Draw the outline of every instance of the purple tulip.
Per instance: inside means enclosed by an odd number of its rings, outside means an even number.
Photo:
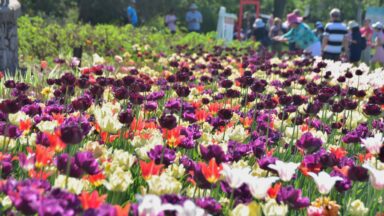
[[[317,151],[321,148],[322,144],[322,140],[313,136],[310,132],[306,132],[308,133],[303,134],[299,140],[297,140],[296,145],[299,149],[301,149],[305,151],[305,153],[309,154]]]
[[[162,146],[162,145],[158,145],[156,146],[148,152],[148,155],[150,159],[155,161],[156,164],[160,164],[161,162],[166,166],[167,166],[173,163],[173,162],[176,158],[176,154],[175,151],[168,148]]]
[[[79,152],[75,154],[75,161],[76,165],[87,173],[91,175],[94,175],[99,173],[100,171],[98,163],[96,159],[94,158],[92,153],[90,152]]]
[[[278,203],[283,203],[294,209],[304,208],[309,206],[310,205],[310,201],[308,197],[302,197],[302,192],[300,189],[296,189],[292,186],[288,186],[286,187],[282,187],[278,193],[277,197],[276,199]]]

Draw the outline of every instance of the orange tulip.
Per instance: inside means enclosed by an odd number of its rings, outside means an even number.
[[[116,216],[128,216],[130,209],[130,205],[129,203],[127,204],[123,207],[122,207],[118,205],[114,205],[114,206],[116,210]]]
[[[54,155],[55,153],[53,149],[51,148],[46,147],[42,145],[36,145],[35,154],[36,160],[35,165],[36,167],[41,168],[51,163]]]
[[[274,199],[276,198],[278,193],[280,190],[281,186],[282,186],[280,182],[278,183],[276,183],[273,187],[269,188],[267,194],[268,192],[269,197]]]
[[[30,119],[28,119],[24,121],[22,119],[20,122],[19,129],[23,131],[29,131],[32,126],[32,123]]]
[[[180,145],[184,137],[185,136],[181,135],[181,127],[177,127],[171,130],[163,130],[163,135],[164,137],[167,141],[168,146],[172,147],[170,148],[175,148],[179,145]]]
[[[44,172],[43,170],[37,171],[33,170],[35,169],[30,169],[32,170],[29,170],[28,174],[30,178],[33,178],[38,179],[45,180],[51,175],[53,174],[50,172]]]
[[[201,167],[202,172],[207,181],[211,183],[215,183],[219,180],[220,176],[220,171],[223,169],[222,166],[217,164],[215,158],[212,158],[209,163],[208,165],[204,163],[200,162],[199,164]]]
[[[52,116],[54,120],[55,120],[60,124],[62,124],[64,122],[65,118],[64,114],[57,113],[59,114],[53,113]]]
[[[154,161],[149,161],[151,162],[147,163],[144,161],[140,161],[140,166],[143,178],[146,180],[147,180],[153,175],[159,175],[163,167],[162,163],[161,165],[156,165]]]
[[[201,122],[205,122],[208,117],[209,117],[209,113],[207,111],[203,110],[196,110],[195,113],[195,115],[198,121]]]
[[[223,105],[219,103],[210,103],[208,106],[208,108],[212,115],[213,113],[213,115],[216,114],[223,106]]]
[[[62,140],[61,141],[60,135],[57,134],[58,132],[54,134],[52,134],[45,132],[44,134],[47,136],[50,144],[50,147],[57,152],[60,152],[65,149],[66,145]]]
[[[345,149],[340,147],[338,148],[331,147],[330,150],[333,155],[335,155],[336,158],[339,159],[343,158],[348,153]]]
[[[90,208],[95,208],[95,209],[102,205],[105,202],[107,195],[99,195],[98,191],[94,190],[91,194],[87,192],[82,192],[82,193],[79,197],[79,199],[81,202],[83,209],[86,210]]]
[[[83,178],[87,180],[92,184],[92,185],[97,187],[101,185],[102,185],[103,181],[105,178],[105,176],[100,172],[101,173],[94,175],[90,175]]]

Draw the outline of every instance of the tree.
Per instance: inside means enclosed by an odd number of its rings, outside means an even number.
[[[274,17],[283,17],[284,14],[287,1],[288,0],[274,0],[274,6],[273,13]]]
[[[76,0],[19,0],[22,6],[23,13],[27,13],[27,14],[36,16],[37,15],[41,15],[59,17],[64,17],[68,14],[68,10],[74,8],[76,5]]]

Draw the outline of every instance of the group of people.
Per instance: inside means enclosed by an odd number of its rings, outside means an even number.
[[[185,18],[189,32],[200,32],[201,30],[201,25],[203,21],[203,17],[201,13],[198,9],[198,6],[194,3],[192,4],[191,4]],[[166,26],[172,34],[176,33],[177,25],[177,20],[178,20],[174,9],[172,9],[166,14],[164,22]],[[137,27],[139,22],[138,21],[138,15],[136,9],[136,0],[131,0],[131,2],[127,9],[127,13],[128,23],[129,23],[135,27]]]
[[[185,20],[187,24],[188,30],[190,32],[197,32],[197,33],[201,31],[201,25],[203,21],[203,17],[201,13],[198,9],[198,6],[194,3],[192,4],[191,4],[187,13],[186,14]],[[177,19],[174,9],[171,9],[165,17],[165,24],[173,35],[176,31],[177,23],[176,25]]]
[[[377,22],[372,25],[368,18],[362,27],[355,21],[350,21],[347,25],[342,22],[341,17],[341,13],[339,9],[333,9],[330,13],[330,22],[323,26],[322,22],[316,22],[314,31],[305,23],[298,10],[292,12],[287,15],[286,22],[283,23],[280,18],[275,18],[269,28],[261,18],[255,19],[251,29],[249,22],[246,22],[244,37],[252,39],[259,42],[263,47],[270,47],[274,51],[281,51],[281,46],[280,42],[287,42],[290,50],[302,50],[314,56],[321,56],[325,59],[336,60],[347,60],[353,63],[361,61],[365,62],[366,64],[377,63],[384,65],[384,42],[383,25],[381,22]],[[371,52],[374,48],[374,53]]]
[[[365,20],[364,24],[361,28],[356,21],[351,21],[347,24],[342,23],[340,10],[335,8],[330,11],[330,21],[325,26],[319,21],[315,23],[315,28],[313,31],[305,22],[298,9],[288,14],[285,22],[278,18],[273,19],[269,27],[261,18],[257,18],[253,23],[250,13],[246,14],[246,21],[243,30],[244,39],[252,39],[259,42],[265,48],[270,48],[274,51],[278,52],[282,50],[281,42],[287,42],[290,51],[301,50],[313,56],[321,56],[325,59],[336,60],[347,60],[353,63],[361,61],[365,62],[366,64],[377,63],[384,65],[384,40],[383,25],[381,22],[377,22],[372,25],[369,19]],[[194,2],[190,6],[185,18],[189,32],[200,32],[203,16]],[[165,17],[164,23],[171,33],[175,33],[177,28],[177,16],[172,8]],[[131,3],[127,10],[128,18],[129,22],[134,26],[138,26],[138,18],[136,8],[136,0],[131,0]],[[374,53],[371,52],[374,48]]]

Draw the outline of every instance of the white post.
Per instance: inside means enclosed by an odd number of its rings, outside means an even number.
[[[18,46],[17,23],[17,19],[21,14],[21,7],[20,3],[16,0],[1,0],[2,4],[0,6],[0,70],[5,72],[9,72],[12,74],[14,74],[18,66]]]

